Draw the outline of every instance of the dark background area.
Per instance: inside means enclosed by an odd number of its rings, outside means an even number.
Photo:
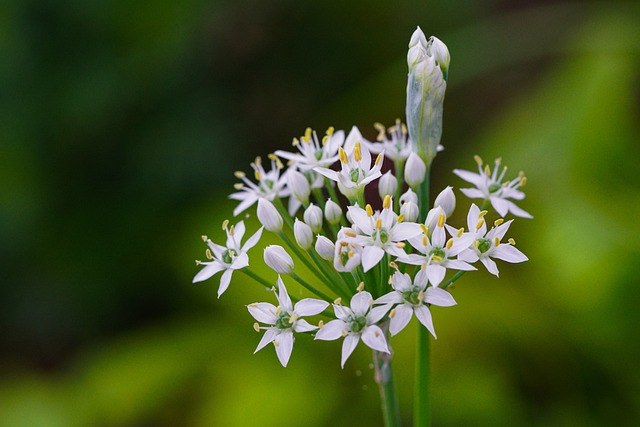
[[[285,148],[309,126],[322,132],[329,126],[347,130],[355,123],[367,137],[374,138],[373,122],[388,124],[404,116],[407,42],[416,25],[446,42],[452,56],[445,109],[443,151],[433,165],[433,189],[466,186],[450,170],[474,167],[474,153],[488,160],[501,156],[514,175],[522,168],[528,175],[527,198],[520,205],[536,218],[516,221],[511,230],[530,263],[502,266],[499,280],[482,271],[460,281],[453,292],[459,306],[433,312],[438,335],[432,355],[434,425],[590,426],[635,425],[640,416],[639,325],[640,145],[640,9],[635,2],[559,2],[468,0],[453,2],[290,1],[110,1],[106,2],[5,0],[0,10],[0,425],[13,426],[246,426],[381,425],[368,351],[360,347],[343,371],[339,367],[339,346],[299,339],[289,367],[283,370],[271,349],[252,355],[258,339],[244,305],[267,298],[263,291],[236,274],[228,292],[216,300],[217,278],[193,286],[194,259],[203,257],[202,233],[221,239],[220,223],[232,213],[233,170],[246,170],[254,157]],[[415,333],[407,329],[394,342],[398,386],[405,423],[410,421]],[[259,247],[249,254],[263,268]],[[468,205],[458,191],[459,206]]]

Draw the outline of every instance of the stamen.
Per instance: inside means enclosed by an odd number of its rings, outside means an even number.
[[[222,224],[222,229],[223,231],[227,230],[228,224],[229,224],[229,220],[227,219],[225,219]]]
[[[342,247],[348,246],[348,243],[345,241],[341,241],[340,244]]]
[[[403,242],[396,242],[396,246],[399,248],[405,248],[406,244]]]
[[[425,224],[421,223],[422,224],[419,224],[424,234],[428,234],[428,228]]]
[[[320,320],[318,324],[318,328],[321,329],[324,327],[324,323],[323,320]]]
[[[375,223],[375,228],[379,230],[382,229],[382,219],[380,218],[378,218]]]
[[[334,133],[335,130],[333,126],[331,126],[327,129],[326,134],[327,136],[331,137]]]
[[[294,147],[298,145],[299,145],[300,141],[296,138],[294,136],[292,143],[292,144]]]
[[[445,221],[445,216],[442,212],[439,217],[437,225],[441,228],[444,227]]]
[[[479,166],[482,166],[483,165],[483,161],[480,156],[476,155],[474,155],[474,159]]]
[[[460,238],[464,232],[464,228],[461,228],[457,231],[456,236],[456,237]]]
[[[333,303],[336,305],[341,305],[341,298],[339,297],[336,299],[335,299]]]
[[[360,142],[356,142],[353,153],[354,155],[354,160],[359,162],[362,158],[361,151],[361,147]]]
[[[500,239],[497,237],[495,237],[494,240],[494,244],[496,247],[499,246],[500,242]]]
[[[229,234],[230,236],[234,236],[235,232],[235,227],[233,224],[229,229]]]
[[[323,147],[328,141],[330,137],[328,136],[330,135],[325,135],[322,139],[322,143]]]
[[[282,307],[280,306],[279,305],[276,309],[275,314],[276,316],[279,315],[282,310]]]
[[[400,214],[397,218],[397,222],[400,223],[404,221],[405,217],[405,215],[404,214]]]
[[[305,137],[308,139],[310,139],[312,135],[312,129],[309,127],[307,127],[305,131]]]
[[[486,165],[484,169],[484,172],[487,176],[491,176],[491,171],[488,165]]]
[[[357,288],[358,293],[363,291],[365,286],[364,282],[360,282],[360,283]]]
[[[451,249],[452,246],[454,242],[452,238],[450,238],[447,242],[445,246],[446,246],[447,249]]]
[[[365,208],[366,212],[369,217],[373,216],[373,210],[370,204],[367,204]]]
[[[213,257],[211,252],[210,249],[206,249],[205,254],[207,258],[207,259],[212,260],[213,260]]]
[[[485,221],[484,219],[480,219],[477,223],[476,226],[476,230],[478,230],[484,225]]]
[[[342,333],[341,334],[343,338],[347,336],[348,336],[348,331],[346,330],[342,330]]]
[[[513,238],[509,238],[508,241],[510,244],[515,246],[516,244],[515,240]]]
[[[376,158],[375,162],[375,166],[379,166],[382,161],[384,156],[383,157],[383,153],[379,153],[377,157]]]
[[[355,255],[354,250],[353,252],[352,250],[348,252],[348,257],[351,258]]]
[[[427,262],[426,261],[422,263],[420,268],[422,269],[420,270],[425,270],[427,266]]]
[[[262,160],[260,156],[257,156],[254,161],[255,165],[259,167],[261,164]]]
[[[242,171],[235,171],[234,174],[235,177],[239,179],[245,178],[246,176],[246,174]]]
[[[202,235],[201,238],[203,241],[203,242],[207,242],[208,238],[208,236],[204,235]]]
[[[481,211],[478,215],[478,218],[481,218],[485,216],[488,212],[487,210],[485,210]]]
[[[424,234],[422,240],[422,242],[423,246],[427,246],[428,241],[427,238],[426,234]]]
[[[391,310],[389,314],[389,318],[391,318],[391,319],[395,316],[396,312],[396,309],[395,308]]]
[[[384,199],[383,202],[383,207],[384,209],[388,209],[391,205],[391,199],[390,195],[387,194]]]
[[[350,237],[357,237],[357,234],[355,232],[351,231],[345,231],[344,234]]]
[[[421,290],[418,295],[418,299],[421,303],[424,299],[425,295],[423,290]]]
[[[526,176],[522,176],[520,179],[520,186],[522,186],[522,187],[526,185],[527,181],[527,180]]]
[[[199,265],[201,265],[202,261],[198,260],[195,260],[195,264],[198,266]]]
[[[255,179],[259,181],[261,180],[261,176],[260,171],[256,169],[254,172]]]
[[[476,239],[473,243],[473,245],[477,250],[479,246],[479,241],[477,240]]]
[[[256,321],[253,325],[253,329],[257,332],[260,332],[260,328],[258,323]]]
[[[339,158],[341,162],[345,164],[349,162],[348,161],[347,155],[343,148],[341,146],[339,149]]]
[[[394,262],[392,260],[390,263],[389,261],[389,266],[392,267],[392,268],[397,270],[398,269],[398,265]],[[391,275],[390,280],[392,283],[392,277]]]
[[[245,186],[241,183],[237,183],[233,185],[234,189],[238,190],[242,190],[244,187]]]
[[[504,221],[503,217],[498,219],[494,221],[494,226],[497,227],[503,223]]]
[[[433,257],[432,255],[432,260],[434,260],[436,262],[441,263],[443,260],[443,258],[439,256],[435,255]]]

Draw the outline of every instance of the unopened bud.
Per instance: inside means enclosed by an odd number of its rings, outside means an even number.
[[[334,225],[339,223],[342,216],[342,210],[339,205],[331,200],[328,200],[325,206],[325,210],[324,211],[325,217],[330,224]]]
[[[309,225],[314,233],[318,233],[322,229],[323,221],[323,213],[321,208],[311,203],[308,208],[304,212],[303,217],[305,222]]]
[[[283,247],[276,245],[268,245],[264,250],[264,261],[268,266],[279,274],[289,274],[293,271],[294,265],[293,261],[290,255],[285,251]]]
[[[425,178],[426,172],[426,166],[424,162],[416,153],[412,152],[409,157],[405,166],[405,180],[410,187],[415,190],[421,185]]]
[[[281,231],[283,227],[283,218],[272,203],[268,200],[264,198],[260,198],[258,201],[257,212],[258,219],[267,230],[272,232],[277,233]]]
[[[287,173],[287,182],[288,186],[291,191],[292,195],[297,198],[300,202],[304,204],[308,203],[310,192],[311,191],[309,183],[307,179],[303,174],[298,171],[293,169],[289,169]]]
[[[313,232],[310,226],[296,218],[294,225],[294,237],[298,245],[304,250],[308,250],[312,246],[313,242]]]
[[[332,261],[334,257],[335,251],[335,246],[331,240],[324,236],[318,235],[316,240],[315,249],[318,254],[324,259],[328,261]]]
[[[392,171],[388,171],[380,177],[378,184],[378,188],[380,197],[384,199],[386,195],[394,195],[396,191],[398,186],[398,182],[395,176],[390,172]]]
[[[434,206],[440,206],[443,210],[446,217],[450,217],[455,209],[456,203],[456,198],[451,186],[447,186],[446,188],[439,193],[434,202]]]

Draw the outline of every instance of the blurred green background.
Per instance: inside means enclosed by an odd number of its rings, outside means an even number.
[[[216,300],[218,278],[193,286],[194,260],[203,257],[202,233],[221,239],[220,222],[231,215],[233,170],[247,170],[252,157],[287,147],[308,125],[321,131],[330,125],[348,130],[355,123],[372,139],[375,120],[389,125],[404,114],[406,44],[416,25],[447,42],[452,58],[442,143],[447,147],[434,162],[433,192],[447,185],[465,186],[450,170],[474,167],[474,153],[489,161],[500,155],[514,174],[521,169],[528,173],[527,199],[519,204],[536,218],[515,221],[510,233],[531,261],[520,265],[502,264],[499,281],[485,271],[465,276],[453,291],[458,307],[432,310],[439,338],[433,346],[433,409],[435,426],[636,426],[640,418],[640,262],[640,111],[640,8],[637,3],[470,0],[451,2],[296,1],[292,0],[202,1],[93,1],[4,0],[0,6],[0,426],[325,426],[382,425],[368,351],[361,344],[344,369],[339,368],[340,344],[298,338],[289,368],[281,368],[271,347],[252,355],[259,338],[243,305],[273,297],[238,273],[222,299]],[[404,421],[410,423],[415,323],[394,339],[396,375]],[[260,248],[251,251],[256,266],[263,270]],[[459,192],[459,207],[468,205]]]

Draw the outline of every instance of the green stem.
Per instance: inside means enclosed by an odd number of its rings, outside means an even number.
[[[304,287],[308,290],[313,293],[317,296],[328,302],[332,301],[333,299],[325,294],[318,290],[307,282],[301,277],[299,275],[292,271],[292,272],[288,274]]]
[[[395,165],[395,172],[398,183],[398,185],[395,196],[394,203],[394,211],[398,214],[400,207],[400,198],[403,193],[404,181],[404,167],[405,161],[396,161],[394,167]]]
[[[453,276],[449,279],[443,282],[438,286],[443,289],[447,289],[449,287],[456,281],[464,274],[467,272],[463,270],[462,270],[460,271],[459,271]]]
[[[245,268],[238,270],[240,271],[264,286],[269,289],[273,288],[276,285],[273,283],[268,282],[268,281],[247,268]]]
[[[381,401],[381,405],[385,427],[400,427],[400,418],[396,394],[392,367],[391,362],[392,354],[373,351],[373,359],[375,370],[375,380],[378,385]],[[381,326],[386,332],[388,321]]]

